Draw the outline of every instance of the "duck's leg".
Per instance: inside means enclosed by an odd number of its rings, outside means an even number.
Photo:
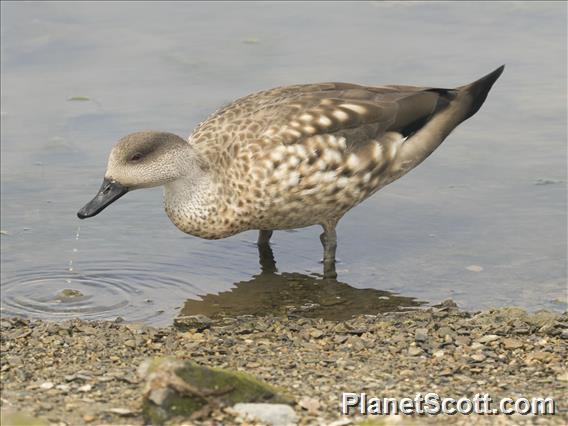
[[[320,237],[324,250],[324,256],[323,260],[324,266],[324,278],[336,278],[337,274],[335,268],[335,259],[337,244],[337,238],[335,228],[337,224],[337,221],[329,221],[321,224],[324,230]]]
[[[277,272],[276,264],[273,252],[269,244],[267,243],[265,244],[258,244],[259,261],[261,268],[261,273],[266,274],[272,274]]]
[[[270,239],[274,231],[270,230],[260,230],[257,242],[258,245],[265,245],[269,244]]]

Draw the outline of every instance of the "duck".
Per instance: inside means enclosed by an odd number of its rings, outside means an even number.
[[[370,86],[335,82],[284,86],[251,94],[222,107],[197,126],[188,139],[163,131],[141,131],[122,137],[111,149],[102,185],[94,198],[77,212],[79,219],[92,217],[132,190],[164,186],[164,209],[171,222],[184,233],[206,239],[221,239],[249,230],[259,230],[257,243],[261,246],[269,244],[273,231],[320,225],[323,229],[320,239],[322,244],[324,277],[336,278],[337,223],[346,213],[382,188],[403,176],[424,161],[459,124],[471,117],[480,109],[493,85],[504,70],[504,65],[470,84],[451,89],[402,85]]]

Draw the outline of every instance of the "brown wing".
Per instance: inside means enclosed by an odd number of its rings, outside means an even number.
[[[433,114],[448,103],[446,91],[441,90],[407,86],[366,87],[347,83],[324,83],[307,85],[287,86],[253,94],[237,100],[222,108],[198,126],[191,137],[191,143],[211,157],[229,148],[237,141],[241,147],[248,142],[256,144],[260,140],[266,140],[267,150],[279,144],[294,144],[317,135],[332,135],[345,138],[348,151],[358,151],[370,143],[380,141],[394,131],[405,137],[423,125]]]
[[[265,131],[264,136],[272,138],[280,138],[284,144],[298,143],[304,138],[316,135],[330,134],[345,137],[348,149],[357,150],[372,141],[379,141],[387,132],[397,132],[405,138],[424,125],[433,114],[448,104],[449,98],[435,89],[427,89],[408,87],[365,87],[349,85],[347,88],[340,85],[341,89],[307,92],[302,95],[289,98],[282,106],[269,112],[273,124]]]

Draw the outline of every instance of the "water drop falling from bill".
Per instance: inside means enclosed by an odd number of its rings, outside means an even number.
[[[74,271],[73,260],[73,254],[69,261],[68,268],[68,272],[72,272]],[[75,241],[77,241],[79,240],[80,232],[80,226],[78,226],[77,229],[75,237]],[[78,248],[76,247],[74,247],[72,251],[73,253],[77,253],[78,252]],[[66,279],[67,284],[71,284],[71,279]]]

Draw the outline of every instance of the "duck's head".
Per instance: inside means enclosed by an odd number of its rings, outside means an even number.
[[[163,185],[181,177],[191,168],[188,163],[192,158],[192,149],[187,141],[172,133],[150,131],[134,133],[126,136],[119,140],[110,153],[103,183],[96,196],[81,209],[77,214],[81,220],[96,215],[113,202],[132,190]]]

